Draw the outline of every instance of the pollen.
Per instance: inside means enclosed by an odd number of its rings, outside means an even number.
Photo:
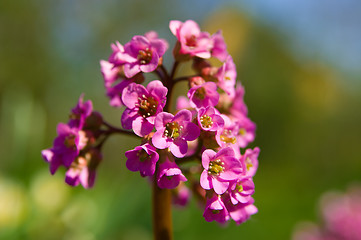
[[[144,118],[146,118],[154,115],[157,113],[158,101],[152,97],[148,97],[144,95],[143,96],[138,98],[138,102],[137,106],[139,107],[138,113]]]
[[[217,160],[212,161],[209,163],[208,174],[214,175],[218,175],[217,176],[222,172],[223,172],[225,168],[224,166],[224,162],[223,162],[219,159],[215,159]]]
[[[221,136],[220,135],[220,140],[226,143],[228,143],[235,144],[237,141],[235,137],[233,136],[232,135],[232,131],[230,130],[224,130]]]
[[[68,148],[76,149],[76,145],[75,140],[76,136],[72,134],[67,136],[66,136],[64,141],[64,145]]]
[[[180,135],[181,131],[183,128],[183,126],[181,126],[177,123],[179,122],[170,122],[165,125],[166,128],[164,132],[164,136],[174,139],[178,138]]]
[[[238,133],[239,135],[243,136],[248,132],[243,128],[241,128]]]
[[[237,185],[237,188],[236,186],[237,191],[241,193],[243,190],[244,190],[242,185]]]
[[[195,97],[201,100],[205,99],[206,93],[206,91],[204,87],[201,87],[197,89],[194,94],[195,94]]]
[[[143,149],[137,152],[137,156],[139,157],[139,161],[142,162],[143,162],[149,159],[150,157],[150,155]]]
[[[207,115],[202,115],[204,116],[200,117],[200,121],[203,127],[205,128],[209,128],[213,126],[213,122],[211,117]]]
[[[139,50],[137,58],[140,62],[141,65],[142,63],[142,65],[150,63],[150,62],[152,59],[152,51],[148,48],[144,49],[146,50]]]
[[[249,171],[252,166],[253,168],[253,165],[251,160],[248,156],[245,160],[247,171]]]

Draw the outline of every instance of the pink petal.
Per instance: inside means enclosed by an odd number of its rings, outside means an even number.
[[[201,187],[205,189],[206,190],[210,190],[212,188],[211,177],[208,176],[207,170],[203,170],[203,171],[200,177],[200,183]]]
[[[158,130],[157,133],[156,131],[152,138],[152,142],[155,147],[159,149],[164,149],[169,147],[172,143],[171,141],[167,141],[167,138],[163,137],[164,130],[164,128],[162,132],[162,130]]]
[[[230,182],[223,182],[216,180],[218,179],[212,178],[212,183],[214,190],[216,193],[221,195],[222,194],[228,189],[229,183]]]

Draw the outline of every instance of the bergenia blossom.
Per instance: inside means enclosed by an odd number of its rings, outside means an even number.
[[[164,106],[166,102],[166,96],[168,90],[160,81],[156,80],[149,83],[146,88],[142,85],[133,83],[129,84],[124,90],[122,96],[122,100],[124,104],[127,108],[124,110],[121,121],[122,125],[125,129],[132,129],[139,136],[144,136],[150,133],[153,129],[156,116],[162,111]]]
[[[180,21],[174,20],[169,22],[169,27],[175,38],[173,49],[173,64],[169,70],[168,58],[163,58],[169,46],[166,40],[158,37],[158,32],[150,31],[142,35],[136,35],[124,45],[117,41],[111,45],[111,52],[109,58],[100,61],[100,71],[103,77],[106,96],[110,99],[109,104],[117,109],[121,127],[115,126],[106,121],[100,113],[93,111],[93,103],[89,100],[84,102],[82,94],[75,107],[71,110],[68,122],[58,124],[57,135],[51,147],[42,151],[43,158],[49,165],[51,175],[63,166],[65,173],[65,182],[71,186],[81,185],[86,189],[94,186],[98,166],[102,160],[102,148],[111,135],[120,134],[136,138],[139,142],[125,153],[125,157],[120,158],[131,172],[139,172],[142,177],[148,178],[153,190],[153,206],[155,210],[168,209],[171,196],[174,204],[184,206],[193,195],[205,207],[203,215],[206,221],[216,221],[222,224],[232,219],[239,225],[258,211],[254,204],[254,177],[258,167],[259,148],[245,149],[255,138],[256,126],[248,116],[248,110],[244,100],[244,88],[237,78],[236,66],[229,54],[221,30],[214,33],[202,32],[198,24],[192,20]],[[183,76],[181,71],[187,67],[193,72]],[[170,234],[169,228],[155,235]],[[154,219],[165,222],[162,213]],[[172,239],[171,235],[163,238]]]
[[[160,188],[165,188],[172,189],[178,186],[180,182],[188,181],[187,180],[187,178],[183,175],[181,170],[174,161],[173,159],[172,161],[167,157],[166,157],[164,162],[160,162],[158,172],[157,179],[157,183]]]
[[[140,72],[152,72],[158,67],[158,63],[160,59],[163,55],[167,49],[167,45],[165,44],[163,40],[155,39],[150,40],[143,36],[138,35],[133,37],[131,41],[124,46],[125,54],[127,54],[133,58],[132,60],[124,64],[124,73],[127,78],[130,78]]]
[[[201,128],[202,129],[206,131],[216,131],[224,126],[224,121],[219,112],[214,107],[210,106],[206,107],[208,108],[201,108],[198,110],[198,114],[197,121],[198,119],[198,124]]]
[[[127,159],[126,165],[129,170],[132,171],[139,171],[142,177],[143,176],[150,176],[154,175],[156,167],[156,164],[159,159],[159,154],[157,153],[155,148],[148,143],[136,147],[132,150],[125,152],[125,155]]]
[[[190,100],[190,105],[194,108],[198,108],[210,106],[216,106],[218,102],[219,98],[219,94],[217,91],[217,86],[215,83],[211,82],[207,82],[200,85],[197,85],[193,87],[189,90],[187,95]]]
[[[198,126],[192,122],[192,115],[189,110],[183,109],[175,115],[169,113],[163,112],[157,115],[155,121],[155,125],[156,131],[152,139],[152,143],[156,148],[161,149],[169,148],[173,155],[179,158],[184,157],[187,152],[188,148],[187,141],[192,141],[198,138],[200,131]]]
[[[200,182],[201,186],[206,190],[213,189],[218,194],[223,194],[228,188],[231,182],[239,179],[243,171],[241,162],[235,156],[235,154],[232,148],[223,148],[218,152],[208,149],[203,152],[202,157],[202,165],[204,169],[201,175]]]
[[[174,21],[170,21],[169,27],[174,36],[176,36],[179,42],[180,46],[179,53],[181,54],[200,57],[201,58],[211,58],[211,52],[210,52],[213,47],[213,42],[208,32],[201,32],[199,27],[197,23],[191,20],[188,20],[183,23],[180,21],[172,20]]]
[[[228,221],[230,217],[228,212],[220,196],[216,195],[212,196],[214,197],[208,199],[206,205],[205,210],[203,216],[207,222],[216,221],[220,223],[224,223]]]
[[[66,173],[65,182],[72,186],[76,186],[80,184],[85,188],[91,188],[94,184],[96,176],[96,168],[102,159],[101,153],[96,149],[92,149],[86,153],[85,156],[79,156],[75,159]]]
[[[221,61],[225,62],[228,55],[229,55],[227,51],[227,47],[224,40],[222,33],[222,31],[219,31],[217,32],[211,36],[211,38],[213,41],[213,47],[211,50],[211,54],[212,56],[217,58]]]

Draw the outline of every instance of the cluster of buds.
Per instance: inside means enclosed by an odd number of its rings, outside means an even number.
[[[244,87],[236,82],[237,72],[232,57],[228,54],[225,42],[220,31],[212,35],[201,31],[197,23],[191,20],[183,21],[171,21],[169,25],[171,31],[178,40],[173,50],[174,64],[169,73],[163,64],[163,56],[169,46],[166,40],[158,38],[157,33],[153,32],[135,36],[124,46],[118,42],[111,45],[112,52],[107,61],[101,59],[100,64],[107,96],[109,97],[111,106],[125,108],[121,118],[122,130],[107,123],[97,114],[99,122],[98,128],[89,128],[86,123],[92,115],[91,102],[83,104],[81,99],[73,112],[82,112],[74,117],[83,124],[75,127],[68,123],[68,132],[60,131],[53,148],[43,151],[44,158],[49,162],[52,174],[61,164],[68,169],[67,179],[78,174],[80,180],[66,181],[72,185],[80,183],[85,187],[92,186],[95,173],[92,155],[100,156],[100,149],[105,139],[112,133],[121,133],[132,134],[139,137],[141,144],[133,149],[125,152],[127,168],[131,171],[138,171],[142,177],[148,177],[161,188],[173,189],[174,204],[186,205],[192,191],[206,208],[203,215],[206,221],[215,221],[224,223],[231,219],[240,224],[257,212],[252,195],[254,191],[253,177],[258,167],[259,148],[246,148],[254,140],[256,126],[248,117],[248,111],[244,101]],[[171,102],[174,86],[180,81],[187,81],[189,87],[187,95],[178,97],[175,112],[171,108]],[[175,77],[178,66],[187,61],[191,61],[194,75]],[[82,180],[81,169],[87,169],[87,184]],[[210,58],[218,58],[220,67],[213,66],[210,62]],[[155,80],[146,79],[146,73],[153,73],[159,79]],[[73,136],[72,147],[69,143],[68,136]]]
[[[361,190],[360,186],[351,188],[347,193],[326,193],[321,200],[321,210],[322,224],[318,225],[314,224],[309,224],[299,228],[294,234],[292,239],[297,240],[361,240]]]

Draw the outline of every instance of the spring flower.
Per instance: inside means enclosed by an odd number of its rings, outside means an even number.
[[[213,41],[213,47],[211,50],[211,52],[212,56],[218,58],[221,62],[226,61],[226,59],[229,54],[228,54],[226,45],[221,31],[217,31],[216,33],[211,36],[211,38]]]
[[[66,183],[72,186],[76,186],[82,184],[84,188],[91,188],[94,184],[96,176],[96,168],[100,162],[102,158],[101,153],[96,149],[92,149],[83,156],[78,156],[67,171],[65,181]]]
[[[138,35],[133,37],[129,43],[125,44],[124,49],[126,53],[134,59],[124,64],[124,73],[127,78],[131,78],[136,74],[140,72],[151,72],[155,70],[158,66],[159,59],[161,58],[167,49],[167,45],[165,44],[163,40],[155,39],[150,40],[143,36]]]
[[[180,158],[185,156],[187,152],[188,148],[187,141],[192,141],[198,138],[200,132],[199,128],[196,124],[192,123],[192,115],[189,110],[183,109],[173,116],[172,114],[164,112],[158,114],[155,120],[155,125],[156,131],[152,139],[152,143],[156,148],[161,149],[169,148],[173,155]]]
[[[260,152],[260,149],[257,147],[253,148],[255,149],[246,149],[245,154],[241,156],[241,161],[244,165],[245,170],[246,168],[246,172],[245,176],[248,177],[252,177],[255,175],[258,168],[258,156]]]
[[[224,121],[224,125],[223,128],[218,129],[217,133],[216,134],[216,140],[219,146],[223,148],[226,147],[238,148],[237,139],[238,129],[234,122],[227,116],[223,114],[221,115]]]
[[[224,126],[224,121],[222,117],[220,115],[218,111],[213,107],[209,106],[206,108],[200,108],[198,111],[198,117],[197,115],[198,124],[203,130],[208,131],[216,131]]]
[[[243,148],[247,147],[248,144],[254,141],[255,137],[256,125],[247,117],[243,115],[239,115],[235,120],[234,129],[236,139],[239,147]]]
[[[216,106],[218,102],[219,98],[219,94],[217,91],[217,85],[213,82],[206,82],[200,85],[197,85],[193,87],[189,90],[187,95],[190,100],[191,107],[198,108],[210,106]]]
[[[250,201],[251,197],[251,196],[254,192],[254,188],[255,188],[254,184],[251,178],[244,178],[246,179],[241,179],[237,182],[233,182],[231,186],[230,187],[230,199],[233,205],[235,205],[239,202],[240,203],[246,203]]]
[[[218,80],[217,85],[223,90],[232,98],[235,96],[235,86],[237,74],[236,69],[236,67],[231,56],[229,54],[226,59],[225,63],[220,67],[216,75],[216,76]]]
[[[201,32],[199,27],[197,23],[191,20],[188,20],[183,23],[179,21],[173,20],[175,21],[170,21],[169,27],[174,36],[176,36],[180,44],[179,54],[201,57],[199,58],[211,58],[211,52],[210,52],[213,47],[213,42],[208,32]]]
[[[178,186],[181,181],[187,181],[187,178],[183,175],[181,170],[174,161],[172,161],[167,157],[166,157],[164,162],[160,163],[159,166],[157,178],[157,183],[160,188],[165,188],[172,189]]]
[[[136,147],[132,150],[125,152],[125,155],[128,159],[126,163],[127,168],[131,171],[139,171],[142,177],[143,176],[150,176],[154,175],[157,161],[159,160],[159,154],[157,153],[155,148],[148,143]]]
[[[162,111],[164,106],[166,102],[166,97],[168,89],[159,81],[155,80],[148,84],[147,88],[139,84],[132,83],[127,86],[124,90],[122,96],[122,100],[125,106],[127,107],[123,113],[121,121],[124,128],[127,129],[132,129],[139,136],[144,136],[150,133],[153,129],[156,116]]]
[[[254,200],[252,197],[249,201],[245,203],[239,203],[235,205],[233,204],[228,200],[224,201],[225,202],[225,206],[227,209],[229,213],[230,218],[231,218],[238,224],[240,224],[244,222],[250,218],[250,216],[255,214],[259,211],[258,210],[254,205],[253,206]]]
[[[57,131],[58,135],[55,139],[53,143],[53,147],[42,151],[42,155],[44,159],[50,164],[50,170],[51,174],[55,173],[59,166],[63,165],[66,167],[70,167],[71,164],[75,159],[78,155],[80,150],[83,149],[86,144],[86,137],[84,132],[79,130],[75,128],[72,128],[68,125],[63,123],[59,123],[57,127]]]
[[[186,187],[184,183],[181,182],[178,186],[177,188],[173,189],[172,194],[172,203],[178,206],[183,207],[187,205],[190,199],[191,195],[191,194],[190,190]]]
[[[232,148],[222,148],[217,154],[215,151],[208,149],[203,152],[202,157],[202,164],[204,168],[200,178],[200,183],[203,188],[207,190],[212,189],[212,187],[217,194],[223,194],[228,188],[231,182],[238,179],[243,171],[241,163],[235,156],[235,154]]]
[[[89,100],[85,102],[83,102],[84,93],[79,97],[78,103],[71,111],[70,118],[68,123],[69,127],[75,128],[82,129],[84,126],[86,118],[90,116],[93,110],[93,106],[91,101]]]
[[[220,196],[218,195],[214,195],[213,197],[208,199],[206,205],[205,210],[203,216],[207,222],[216,221],[220,223],[224,223],[230,219],[229,214]]]

